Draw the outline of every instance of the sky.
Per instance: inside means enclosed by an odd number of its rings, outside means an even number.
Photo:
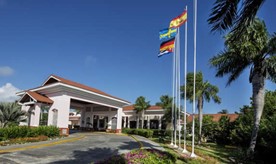
[[[169,26],[170,20],[182,13],[186,5],[188,6],[188,72],[193,72],[193,2],[189,0],[131,0],[58,0],[0,0],[0,101],[13,101],[17,98],[15,92],[40,86],[46,80],[49,75],[54,74],[101,90],[107,93],[134,103],[137,97],[144,96],[153,105],[158,102],[161,95],[172,95],[172,55],[167,55],[160,58],[157,57],[160,44],[158,31]],[[204,103],[204,113],[216,113],[226,108],[230,113],[237,111],[244,105],[249,105],[252,88],[248,80],[248,69],[240,77],[228,87],[226,87],[227,77],[215,78],[215,69],[210,67],[209,59],[223,50],[224,45],[223,34],[210,32],[210,26],[207,22],[214,1],[198,0],[197,27],[197,71],[203,71],[204,80],[208,80],[212,84],[218,86],[220,90],[218,94],[222,100],[222,104]],[[276,32],[275,6],[276,0],[266,0],[258,14],[258,17],[265,20],[269,33]],[[182,61],[184,48],[184,26],[180,28]],[[276,85],[270,82],[266,82],[266,89],[275,91]],[[188,105],[188,113],[192,110]],[[184,74],[182,62],[182,74]]]

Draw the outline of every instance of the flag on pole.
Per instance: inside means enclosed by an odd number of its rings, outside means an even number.
[[[161,43],[160,47],[160,51],[158,55],[158,57],[159,57],[166,54],[173,52],[174,46],[174,39],[176,38],[173,38],[169,40]]]
[[[167,29],[160,30],[159,35],[160,40],[165,40],[170,39],[175,37],[177,33],[177,29],[175,28],[165,28]]]
[[[183,13],[172,20],[171,19],[170,26],[168,27],[172,28],[176,28],[179,27],[187,21],[187,12],[185,9]]]

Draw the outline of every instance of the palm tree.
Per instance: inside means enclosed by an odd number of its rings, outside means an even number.
[[[212,24],[212,31],[218,31],[220,32],[225,31],[230,29],[237,34],[239,34],[235,36],[240,36],[245,29],[252,23],[259,9],[265,1],[266,0],[216,0],[211,11],[208,21],[211,26]]]
[[[20,106],[16,103],[2,103],[4,102],[0,103],[0,125],[3,129],[3,127],[7,127],[13,125],[18,125],[20,121],[21,123],[27,119],[24,117],[26,113],[23,110],[22,112]]]
[[[142,115],[141,118],[142,116],[142,130],[144,126],[144,111],[150,107],[150,101],[146,101],[145,97],[141,96],[137,98],[135,103],[134,106],[134,107],[136,111],[136,113],[138,113]],[[137,125],[138,125],[139,128],[139,120]]]
[[[215,103],[220,103],[221,101],[220,97],[217,94],[219,91],[218,87],[215,86],[211,84],[207,81],[204,82],[203,80],[203,76],[202,72],[198,72],[196,75],[196,94],[197,106],[199,118],[199,124],[198,143],[200,144],[202,140],[202,126],[203,112],[203,108],[204,100],[208,102],[210,102],[211,98]],[[194,77],[193,73],[188,73],[187,76],[187,98],[188,100],[193,101],[193,81]],[[181,87],[182,94],[182,98],[184,98],[184,86]]]
[[[235,81],[246,68],[251,67],[250,72],[249,81],[252,85],[253,93],[252,99],[254,110],[255,117],[254,122],[254,127],[252,133],[250,145],[247,153],[249,156],[253,155],[256,143],[257,136],[259,128],[260,120],[262,115],[264,104],[265,83],[265,79],[275,82],[276,78],[276,35],[269,35],[264,22],[256,18],[254,21],[237,40],[233,40],[232,38],[235,33],[230,33],[226,36],[225,45],[225,49],[216,56],[210,59],[211,65],[217,69],[216,77],[222,77],[225,75],[229,75],[227,85]]]
[[[157,104],[155,105],[160,106],[163,108],[161,109],[165,109],[165,113],[163,117],[163,121],[164,119],[166,123],[167,123],[171,122],[171,118],[172,102],[172,97],[171,97],[168,95],[162,95],[160,98],[160,102],[155,103]]]

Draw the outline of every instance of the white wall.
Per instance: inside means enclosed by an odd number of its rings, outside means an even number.
[[[50,97],[54,102],[50,108],[49,110],[48,119],[48,125],[53,125],[53,115],[54,111],[52,110],[58,110],[57,125],[57,127],[62,128],[68,128],[69,117],[70,107],[70,97],[65,94],[56,96],[52,97]]]

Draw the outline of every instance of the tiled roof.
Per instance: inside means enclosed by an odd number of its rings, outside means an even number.
[[[59,80],[58,82],[72,86],[83,89],[89,91],[102,95],[106,96],[120,100],[130,103],[127,101],[114,96],[108,94],[104,92],[94,88],[78,83],[67,79],[65,79],[61,77],[54,75],[52,75],[48,78],[48,82],[51,78],[52,77]],[[47,82],[47,80],[44,84],[44,85],[48,85]]]
[[[134,110],[134,108],[135,110],[134,105],[131,105],[123,107],[123,111],[127,111]],[[162,110],[162,107],[160,106],[151,106],[146,110]]]
[[[35,92],[29,91],[26,92],[26,93],[37,101],[40,102],[51,104],[54,103],[52,102],[54,101],[49,98],[45,96],[39,94]]]
[[[214,119],[211,119],[215,122],[218,122],[222,116],[228,116],[230,118],[230,122],[232,122],[236,120],[239,116],[238,114],[203,114],[203,116],[207,116],[205,115],[210,116]],[[192,122],[192,115],[189,116],[187,121],[190,122]],[[195,115],[195,118],[199,117],[198,116],[198,115],[199,114]]]

